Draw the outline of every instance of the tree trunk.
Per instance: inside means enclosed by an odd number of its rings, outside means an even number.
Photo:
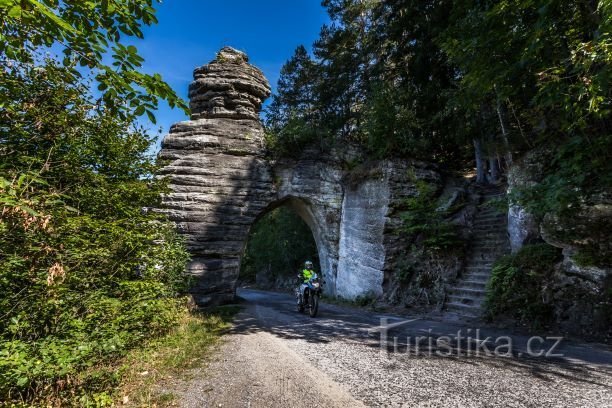
[[[489,161],[490,179],[489,181],[494,184],[495,183],[499,180],[499,164],[498,160],[496,156],[490,156]]]
[[[504,156],[507,168],[512,164],[512,155],[510,146],[508,136],[507,128],[504,121],[504,117],[502,111],[501,102],[500,104],[499,96],[496,99],[496,109],[500,125],[504,147],[506,152]]]
[[[475,150],[475,158],[477,175],[476,180],[477,183],[484,184],[486,183],[486,163],[483,158],[482,144],[480,139],[473,139],[473,142]]]

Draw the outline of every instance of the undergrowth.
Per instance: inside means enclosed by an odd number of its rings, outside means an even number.
[[[553,305],[544,301],[542,296],[543,290],[552,280],[555,265],[560,259],[560,250],[547,244],[535,244],[521,248],[516,254],[505,256],[496,261],[492,270],[492,275],[487,286],[485,305],[487,316],[491,319],[497,316],[504,315],[512,317],[533,327],[538,327],[546,324],[552,319]]]
[[[180,314],[177,325],[164,336],[143,341],[139,347],[133,349],[120,359],[88,367],[65,382],[62,387],[50,387],[28,400],[13,399],[5,402],[6,406],[19,407],[108,407],[120,405],[129,406],[168,406],[176,399],[172,393],[159,391],[156,387],[161,380],[183,375],[183,371],[198,367],[205,363],[213,347],[227,328],[234,314],[239,310],[239,306],[232,305],[213,309],[206,312],[191,312],[184,308]]]

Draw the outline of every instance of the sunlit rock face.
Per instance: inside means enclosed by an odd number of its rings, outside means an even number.
[[[225,46],[210,63],[194,70],[194,79],[189,88],[190,105],[192,113],[191,120],[174,124],[163,141],[160,158],[169,161],[160,174],[169,178],[170,193],[163,198],[164,209],[185,237],[192,259],[188,266],[188,273],[194,277],[193,295],[198,304],[222,303],[233,299],[240,258],[250,225],[274,199],[275,191],[270,167],[263,157],[263,127],[259,119],[261,104],[270,95],[270,87],[262,72],[249,64],[246,54]]]
[[[280,206],[290,206],[309,225],[318,248],[321,271],[326,281],[325,292],[349,298],[382,293],[386,273],[401,247],[394,244],[397,239],[389,225],[400,222],[397,215],[390,215],[388,203],[402,199],[400,192],[415,191],[413,180],[397,179],[397,173],[420,175],[419,171],[409,171],[412,165],[404,163],[398,171],[390,162],[374,163],[372,172],[360,174],[348,170],[347,162],[359,161],[358,154],[346,146],[326,154],[315,148],[302,151],[299,159],[288,159],[272,163],[265,158],[264,131],[259,116],[262,103],[270,93],[270,86],[260,70],[249,64],[247,54],[225,46],[210,63],[196,69],[189,89],[191,120],[174,124],[163,141],[160,158],[168,162],[160,174],[168,178],[170,191],[163,199],[163,208],[185,239],[192,257],[186,271],[194,277],[192,292],[195,302],[200,305],[217,304],[233,300],[243,252],[250,228],[265,213]]]
[[[194,80],[189,87],[189,93],[191,114],[191,119],[208,118],[222,118],[251,119],[258,122],[262,103],[270,94],[270,86],[267,80],[259,69],[248,63],[248,58],[246,54],[230,47],[225,47],[218,52],[216,59],[208,64],[194,70]]]

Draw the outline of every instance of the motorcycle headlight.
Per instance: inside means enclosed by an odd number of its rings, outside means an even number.
[[[314,282],[312,283],[313,287],[318,288],[320,285],[320,283],[318,282]]]

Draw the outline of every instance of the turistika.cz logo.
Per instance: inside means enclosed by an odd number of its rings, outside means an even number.
[[[454,333],[442,335],[435,334],[432,329],[419,331],[425,335],[414,336],[410,335],[401,336],[390,336],[389,332],[407,325],[420,319],[403,320],[391,322],[389,318],[381,318],[380,326],[367,330],[371,333],[380,333],[380,351],[386,357],[393,355],[433,356],[446,357],[474,357],[485,356],[508,357],[522,357],[559,358],[565,356],[557,351],[564,337],[548,336],[544,337],[538,336],[532,336],[522,340],[519,345],[514,337],[505,335],[499,336],[481,336],[481,329],[463,328]]]

